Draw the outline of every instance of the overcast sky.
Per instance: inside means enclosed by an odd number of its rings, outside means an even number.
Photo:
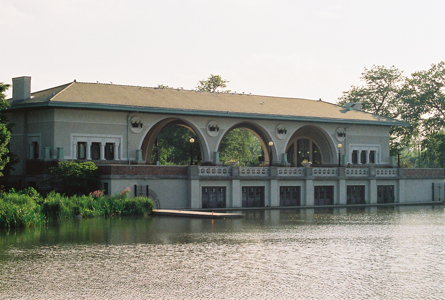
[[[428,69],[431,64],[445,60],[445,1],[383,0],[364,1],[360,0],[343,1],[255,0],[155,0],[0,0],[0,82],[11,83],[12,77],[32,76],[32,92],[74,81],[110,83],[143,86],[156,86],[160,84],[194,90],[199,80],[205,79],[211,74],[217,74],[230,81],[227,88],[233,91],[263,95],[318,99],[333,102],[352,85],[361,84],[359,78],[364,69],[374,65],[395,66],[408,75],[416,71]]]

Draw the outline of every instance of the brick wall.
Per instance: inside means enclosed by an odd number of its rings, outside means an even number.
[[[444,176],[444,169],[404,169],[404,175],[407,177],[431,177]]]
[[[187,176],[187,166],[156,166],[134,165],[130,166],[126,165],[109,165],[107,166],[98,166],[100,175],[178,175]]]

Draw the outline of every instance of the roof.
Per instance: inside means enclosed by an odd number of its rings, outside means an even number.
[[[83,83],[74,81],[74,82],[45,90],[32,93],[29,100],[11,102],[11,109],[15,109],[35,107],[59,107],[148,112],[229,117],[238,117],[263,119],[323,122],[404,126],[408,124],[397,120],[355,110],[350,110],[337,105],[319,100],[264,96],[228,93],[214,93],[175,89],[162,89],[146,87],[93,83]]]

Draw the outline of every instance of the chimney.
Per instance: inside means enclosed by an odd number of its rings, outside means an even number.
[[[24,101],[30,99],[31,95],[31,77],[27,76],[24,76],[20,77],[12,78],[13,88],[13,95],[12,100],[15,101],[20,100]]]

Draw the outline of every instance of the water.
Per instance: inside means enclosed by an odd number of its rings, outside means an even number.
[[[445,217],[444,206],[415,206],[380,208],[312,210],[284,210],[248,211],[245,219],[230,219],[220,220],[156,217],[132,219],[90,219],[65,221],[58,225],[40,229],[29,229],[0,234],[0,299],[20,298],[69,299],[105,299],[161,298],[166,299],[208,298],[229,299],[250,298],[257,299],[288,298],[311,299],[383,299],[445,299]]]

